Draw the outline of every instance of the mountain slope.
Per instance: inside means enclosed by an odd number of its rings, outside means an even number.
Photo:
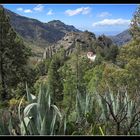
[[[24,39],[33,43],[34,42],[41,45],[44,44],[44,45],[49,44],[55,43],[56,42],[64,37],[67,32],[72,32],[70,31],[79,32],[81,31],[77,29],[74,26],[66,25],[60,21],[59,20],[55,20],[47,23],[43,23],[35,19],[28,18],[23,16],[21,16],[11,11],[6,9],[6,13],[9,15],[11,24],[18,34],[22,36]]]
[[[66,35],[60,40],[56,43],[46,48],[43,56],[44,59],[51,57],[52,57],[52,55],[59,51],[61,48],[65,48],[64,49],[66,53],[66,56],[70,55],[72,53],[76,50],[76,43],[78,42],[80,46],[82,49],[83,50],[86,52],[88,50],[90,50],[91,44],[95,42],[96,40],[95,34],[87,31],[83,32],[70,32],[66,33]]]
[[[127,43],[131,40],[132,36],[130,34],[129,30],[130,29],[126,30],[119,34],[115,36],[110,36],[110,37],[114,44],[117,44],[119,46],[123,45]]]

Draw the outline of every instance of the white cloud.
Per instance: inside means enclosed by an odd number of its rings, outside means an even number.
[[[53,15],[54,14],[52,9],[50,9],[47,14],[48,15]]]
[[[23,11],[23,8],[17,8],[17,11]]]
[[[41,12],[42,10],[43,12],[44,6],[42,4],[38,4],[37,6],[33,8],[33,10]]]
[[[103,12],[97,15],[99,17],[105,17],[113,15],[112,14],[108,12]]]
[[[32,13],[32,10],[30,9],[26,9],[25,8],[24,13]]]
[[[38,4],[37,6],[32,9],[24,9],[20,7],[21,8],[17,8],[18,11],[23,11],[25,13],[32,13],[34,11],[32,10],[40,12],[43,11],[44,7],[42,4]]]
[[[90,7],[80,7],[82,8],[78,8],[74,10],[71,10],[69,9],[65,11],[65,14],[69,16],[73,16],[76,15],[81,14],[85,15],[90,13],[91,9]]]
[[[130,20],[125,20],[127,19],[118,18],[120,19],[105,19],[101,21],[96,22],[92,24],[93,27],[100,26],[110,26],[123,25],[129,25],[130,24]]]
[[[30,9],[24,9],[20,7],[21,8],[17,8],[17,11],[20,11],[26,13],[32,13],[32,10]]]

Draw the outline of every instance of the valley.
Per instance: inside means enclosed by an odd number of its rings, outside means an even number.
[[[140,6],[132,5],[87,5],[64,5],[28,4],[19,5],[13,4],[5,4],[0,6],[0,117],[0,135],[20,136],[62,136],[109,136],[113,135],[117,136],[121,135],[125,136],[140,135],[140,127],[139,123],[140,117],[140,56],[140,28],[139,24],[140,18]],[[96,35],[94,31],[102,32],[106,31],[110,32],[116,30],[117,32],[122,31],[118,34],[113,36],[104,34]],[[80,26],[83,26],[85,30],[80,30]],[[132,10],[134,13],[131,20]],[[127,12],[122,13],[122,10]]]

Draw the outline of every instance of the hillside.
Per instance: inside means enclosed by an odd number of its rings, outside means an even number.
[[[73,26],[69,25],[66,25],[62,22],[58,20],[54,20],[47,23],[44,23],[39,21],[35,19],[25,17],[17,14],[11,11],[6,9],[6,13],[9,15],[11,24],[18,34],[19,34],[27,41],[29,41],[40,46],[46,46],[48,43],[49,45],[56,42],[64,37],[67,32],[71,32],[72,31],[77,32],[81,32]]]
[[[131,39],[132,38],[130,34],[128,29],[124,31],[123,32],[118,34],[115,36],[109,36],[112,40],[114,44],[117,44],[119,46],[123,45],[129,42]]]
[[[98,37],[96,40],[95,34],[87,31],[83,32],[75,28],[74,26],[65,24],[59,20],[54,20],[47,23],[44,23],[39,21],[35,19],[25,17],[15,13],[11,11],[6,9],[6,12],[8,16],[9,14],[11,24],[12,26],[15,30],[24,40],[27,44],[32,50],[33,54],[33,60],[39,61],[38,60],[38,59],[42,58],[43,53],[45,58],[49,53],[51,55],[55,53],[63,46],[66,51],[67,54],[71,54],[75,49],[74,47],[76,42],[80,42],[80,45],[82,45],[82,49],[83,49],[87,51],[91,47],[93,43],[98,42],[100,45],[106,43],[99,39],[98,41]],[[119,35],[115,37],[111,37],[114,39],[112,39],[115,43],[119,41],[117,40],[121,38],[122,35]]]
[[[138,23],[140,23],[140,5],[136,11],[132,19],[131,30],[132,40],[128,30],[127,30],[113,37],[112,40],[107,36],[103,34],[96,36],[93,32],[87,31],[79,31],[74,26],[68,25],[58,20],[54,20],[47,23],[43,23],[37,20],[21,16],[6,9],[7,15],[5,9],[0,4],[0,136],[71,136],[134,136],[140,135],[140,27]],[[29,16],[33,14],[40,18],[49,19],[56,17],[65,21],[71,20],[72,24],[80,25],[84,27],[95,27],[103,26],[99,29],[102,34],[108,25],[108,32],[113,31],[113,27],[119,30],[118,26],[123,25],[127,25],[131,21],[126,19],[132,15],[131,13],[135,6],[126,5],[122,7],[109,5],[102,6],[96,5],[71,5],[59,5],[37,4],[29,5],[7,4],[6,8],[18,10]],[[103,19],[103,17],[110,15],[111,12],[113,18]],[[110,12],[99,13],[106,9]],[[88,26],[88,22],[94,23]],[[117,46],[125,43],[123,46]],[[121,10],[128,11],[125,13]],[[65,18],[64,14],[67,14]]]
[[[43,56],[44,58],[49,57],[50,57],[59,50],[63,47],[65,49],[66,53],[66,55],[70,55],[71,53],[75,51],[75,47],[77,42],[79,43],[83,51],[84,50],[88,50],[93,42],[97,41],[96,40],[95,34],[87,31],[83,32],[70,32],[66,33],[66,35],[60,40],[56,43],[50,46],[45,49],[44,56]]]

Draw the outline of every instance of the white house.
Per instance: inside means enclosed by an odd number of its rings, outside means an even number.
[[[92,52],[88,52],[87,55],[87,56],[93,63],[95,61],[96,55],[96,54]]]

